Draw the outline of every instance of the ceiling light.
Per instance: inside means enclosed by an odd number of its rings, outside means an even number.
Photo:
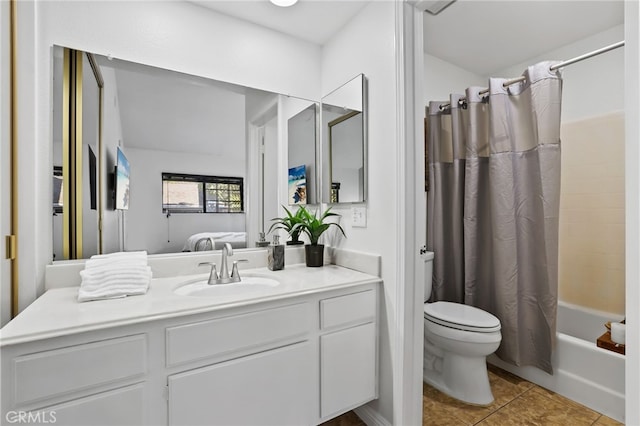
[[[284,7],[288,7],[294,5],[299,0],[270,0],[271,3],[277,6]]]

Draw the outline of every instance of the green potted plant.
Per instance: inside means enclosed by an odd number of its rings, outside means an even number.
[[[282,206],[287,215],[279,218],[277,217],[270,220],[274,222],[269,229],[269,233],[276,229],[283,229],[291,236],[291,240],[286,242],[287,245],[300,245],[305,243],[299,240],[299,236],[302,231],[301,229],[292,229],[298,224],[303,222],[303,215],[302,208],[299,208],[294,215],[286,207]]]
[[[332,222],[325,222],[326,218],[334,216],[340,217],[340,215],[335,213],[331,213],[329,208],[322,214],[318,218],[317,211],[312,214],[305,208],[301,206],[299,211],[302,211],[302,222],[293,226],[292,231],[302,230],[309,238],[311,244],[305,245],[305,258],[307,267],[318,267],[323,266],[324,260],[324,245],[318,243],[320,236],[328,229],[332,226],[336,226],[346,238],[343,228],[338,223]]]

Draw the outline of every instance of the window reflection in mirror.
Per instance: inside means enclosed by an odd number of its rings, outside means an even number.
[[[366,198],[367,179],[366,166],[366,133],[365,76],[361,74],[322,98],[323,180],[323,198],[326,203],[349,203],[364,202]]]

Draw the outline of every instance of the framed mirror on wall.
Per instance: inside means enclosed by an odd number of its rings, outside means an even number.
[[[360,74],[346,83],[322,98],[321,119],[321,132],[323,152],[323,182],[322,197],[324,203],[356,203],[365,202],[367,198],[367,160],[366,79],[364,75]]]
[[[94,54],[76,51],[80,58],[92,56],[103,84],[85,82],[84,112],[75,123],[64,113],[67,109],[64,96],[69,80],[64,81],[64,48],[55,46],[54,52],[53,98],[53,162],[49,171],[61,185],[54,185],[53,228],[52,242],[55,260],[87,258],[94,254],[120,251],[145,250],[150,254],[198,251],[198,239],[211,237],[216,241],[205,249],[219,249],[226,241],[236,248],[255,248],[259,232],[270,226],[269,219],[278,215],[285,196],[278,190],[280,171],[285,167],[278,152],[286,146],[279,142],[286,134],[288,120],[308,108],[315,108],[316,102]],[[316,192],[315,169],[316,125],[306,128],[312,134],[298,138],[304,141],[300,162],[309,165],[307,196]],[[85,225],[76,229],[75,238],[82,240],[83,250],[64,257],[61,236],[68,232],[61,217],[70,211]],[[118,193],[118,153],[125,155],[128,165],[126,198],[127,210],[115,202],[122,198]],[[86,142],[86,147],[77,145],[76,163],[64,163],[63,136]],[[72,210],[66,197],[75,197],[78,208],[86,205],[86,209]],[[92,76],[94,66],[83,63],[85,79]],[[58,177],[66,171],[75,177]],[[68,181],[78,182],[74,188]]]

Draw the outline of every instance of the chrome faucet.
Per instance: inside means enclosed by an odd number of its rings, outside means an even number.
[[[225,243],[222,248],[222,256],[220,268],[220,274],[217,273],[215,262],[202,262],[198,264],[198,266],[209,265],[211,266],[211,271],[208,280],[208,285],[233,283],[242,281],[238,269],[238,262],[249,262],[245,259],[241,259],[233,262],[232,271],[230,275],[227,262],[227,256],[233,256],[233,250],[230,243]]]
[[[229,271],[227,263],[227,256],[233,256],[233,249],[230,243],[224,243],[222,250],[222,258],[220,268],[220,280],[228,280],[230,279]],[[225,282],[231,282],[227,281]]]

